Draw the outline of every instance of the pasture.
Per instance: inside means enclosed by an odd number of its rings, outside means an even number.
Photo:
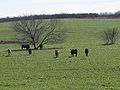
[[[33,50],[32,54],[30,56],[27,51],[13,51],[10,57],[7,57],[7,49],[9,48],[12,50],[17,50],[21,48],[20,45],[16,44],[0,44],[0,90],[120,90],[120,36],[116,44],[106,46],[100,45],[104,43],[103,42],[100,38],[100,33],[104,30],[111,28],[116,27],[120,30],[120,20],[114,19],[63,19],[62,21],[67,28],[67,37],[66,42],[61,44],[45,45],[44,48],[62,48],[58,50],[62,53],[60,53],[58,58],[53,58],[55,57],[54,53],[54,49],[38,50]],[[6,22],[8,23],[0,23],[0,40],[13,40],[13,37],[15,34],[11,28],[11,22]],[[74,48],[78,49],[78,56],[76,57],[70,57],[70,50],[68,49],[71,49]],[[84,51],[85,47],[89,49],[89,56],[87,57],[85,56]]]

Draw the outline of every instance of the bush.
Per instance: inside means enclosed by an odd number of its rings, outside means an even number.
[[[117,40],[119,35],[119,30],[118,32],[117,28],[113,28],[111,29],[110,29],[103,31],[101,36],[106,45],[108,45],[115,44],[116,40]]]

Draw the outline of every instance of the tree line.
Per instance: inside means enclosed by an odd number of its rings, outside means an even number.
[[[120,11],[119,11],[115,13],[104,12],[104,13],[97,14],[99,13],[88,13],[74,14],[65,14],[67,13],[63,14],[65,13],[61,14],[52,14],[48,15],[50,14],[35,15],[21,16],[16,17],[12,17],[0,18],[0,22],[8,22],[13,21],[26,20],[30,20],[32,16],[33,17],[35,18],[33,19],[57,19],[72,18],[120,18]]]

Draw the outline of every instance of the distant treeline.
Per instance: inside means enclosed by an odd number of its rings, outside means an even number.
[[[21,16],[16,17],[12,17],[0,18],[0,22],[8,22],[12,21],[25,20],[30,20],[32,16],[34,19],[57,19],[72,18],[120,18],[120,13],[113,13],[115,14],[111,13],[103,13],[99,14],[95,13],[83,13],[81,14],[55,14],[47,15],[49,14],[35,15]]]

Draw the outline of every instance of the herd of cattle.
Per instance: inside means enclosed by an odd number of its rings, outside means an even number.
[[[70,49],[71,56],[77,56],[77,52],[78,53],[77,49]],[[56,58],[57,58],[59,54],[59,50],[55,50],[55,54]],[[88,49],[86,47],[85,51],[85,55],[88,56]]]
[[[27,48],[26,49],[30,55],[31,53],[32,55],[32,48],[31,50],[29,45],[21,45],[21,49]],[[70,49],[71,56],[77,56],[78,50],[76,49]],[[60,52],[58,51],[60,50],[55,50],[55,57],[57,58],[58,57]],[[88,49],[86,47],[85,51],[84,51],[86,56],[88,56]],[[11,54],[11,50],[10,49],[6,50],[8,51],[8,56],[12,55]],[[42,47],[44,46],[40,45],[40,49],[44,48]]]

